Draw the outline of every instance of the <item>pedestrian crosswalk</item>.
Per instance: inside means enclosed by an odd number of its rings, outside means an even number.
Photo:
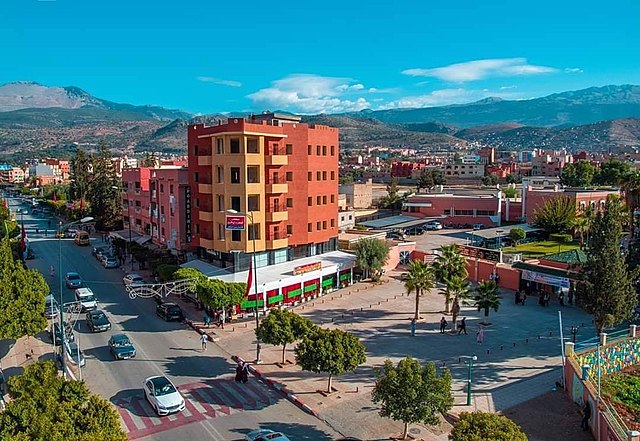
[[[184,395],[186,407],[183,412],[162,417],[158,417],[145,398],[142,390],[126,397],[121,397],[113,401],[119,413],[129,440],[133,440],[189,424],[207,419],[228,416],[248,410],[258,410],[275,403],[278,398],[276,392],[256,381],[250,381],[245,384],[235,382],[233,377],[222,377],[202,382],[197,382],[179,386],[179,390]]]

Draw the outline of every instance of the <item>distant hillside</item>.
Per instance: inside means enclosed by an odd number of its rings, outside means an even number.
[[[613,85],[555,94],[536,99],[513,101],[491,98],[468,104],[425,108],[381,110],[377,111],[367,110],[347,115],[367,119],[373,118],[386,123],[397,124],[434,122],[463,128],[509,122],[513,122],[528,126],[545,127],[564,125],[571,126],[588,124],[600,121],[634,117],[640,117],[640,86],[630,85]]]

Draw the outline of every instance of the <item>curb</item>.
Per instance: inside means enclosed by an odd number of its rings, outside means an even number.
[[[201,327],[195,324],[193,321],[189,320],[185,320],[186,323],[200,335],[205,334],[207,337],[208,341],[212,342],[216,342],[219,341],[219,338],[213,336],[208,333],[207,332],[206,328]]]
[[[314,416],[319,419],[321,419],[319,413],[306,404],[301,400],[288,388],[282,384],[267,377],[253,366],[254,365],[248,364],[249,372],[259,379],[268,384],[269,386],[277,391],[293,404],[304,411]],[[231,357],[235,362],[245,362],[243,359],[235,355]]]

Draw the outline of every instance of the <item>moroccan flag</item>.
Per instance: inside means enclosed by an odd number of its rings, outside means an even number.
[[[53,201],[57,201],[57,198],[55,190],[53,193]]]
[[[81,199],[80,202],[80,210],[82,211],[84,208],[83,199]]]
[[[252,263],[253,259],[251,259],[249,263],[249,267],[247,281],[247,285],[245,295],[245,297],[248,297],[250,293],[252,284],[253,282],[253,278]]]
[[[7,200],[5,199],[3,199],[3,204],[5,209],[8,208]]]

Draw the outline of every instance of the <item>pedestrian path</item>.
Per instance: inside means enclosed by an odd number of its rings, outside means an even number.
[[[114,399],[113,403],[116,407],[120,415],[123,427],[130,441],[203,420],[233,415],[245,411],[258,410],[276,403],[279,397],[275,391],[256,381],[250,381],[245,384],[235,382],[233,376],[226,376],[203,382],[197,382],[181,385],[179,389],[185,399],[186,409],[182,412],[161,417],[157,415],[144,396],[142,390],[137,391],[131,395]]]

